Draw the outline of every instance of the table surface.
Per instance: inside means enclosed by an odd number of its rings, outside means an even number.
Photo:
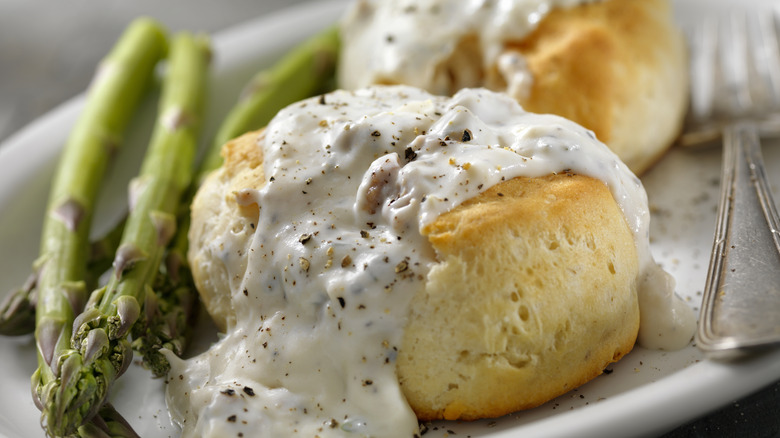
[[[213,33],[257,16],[275,11],[304,0],[71,0],[66,2],[53,0],[0,0],[0,142],[19,129],[85,89],[97,62],[109,49],[129,21],[140,14],[155,17],[173,31],[185,29]],[[776,382],[756,393],[736,401],[718,411],[666,433],[665,438],[723,436],[780,437],[780,382]]]

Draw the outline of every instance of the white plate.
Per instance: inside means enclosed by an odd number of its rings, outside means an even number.
[[[694,346],[679,351],[665,352],[637,349],[592,382],[538,408],[497,419],[470,423],[434,423],[426,437],[457,436],[485,437],[655,435],[748,394],[780,378],[780,351],[735,364],[706,361]],[[643,178],[653,208],[652,249],[658,261],[677,278],[677,292],[698,309],[710,251],[721,153],[718,148],[702,151],[673,150]],[[37,253],[40,229],[51,176],[58,152],[84,101],[80,97],[66,103],[9,139],[0,150],[0,291],[6,291],[23,282]],[[299,41],[337,19],[343,9],[344,1],[313,2],[256,20],[215,37],[215,71],[211,93],[210,123],[205,132],[207,139],[247,78],[257,69],[268,64]],[[30,376],[36,366],[34,343],[30,336],[19,338],[0,338],[0,354],[3,359],[0,388],[0,437],[42,437],[38,413],[30,398]],[[143,437],[178,437],[164,404],[162,380],[154,380],[139,366],[132,366],[128,374],[119,380],[112,400]],[[137,120],[103,191],[95,222],[98,232],[124,211],[124,186],[138,165],[155,104],[151,101],[146,103],[146,114]],[[773,189],[780,186],[780,147],[766,147],[764,152]],[[682,21],[690,20],[701,2],[681,4],[677,9]]]

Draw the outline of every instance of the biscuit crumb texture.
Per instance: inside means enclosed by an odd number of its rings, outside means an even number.
[[[566,174],[537,178],[518,178],[499,184],[440,217],[425,230],[441,261],[429,273],[425,290],[414,297],[396,368],[403,392],[420,419],[470,420],[500,416],[514,411],[535,407],[598,376],[606,366],[632,350],[640,323],[636,291],[638,264],[633,236],[605,184],[592,178]]]

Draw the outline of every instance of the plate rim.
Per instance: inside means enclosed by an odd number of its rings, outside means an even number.
[[[488,432],[481,436],[497,438],[517,437],[527,433],[533,436],[554,436],[574,432],[581,436],[612,434],[619,433],[624,436],[660,433],[681,425],[749,394],[780,378],[780,351],[769,351],[747,361],[735,362],[720,362],[704,359],[653,382],[571,411],[560,412],[545,418],[496,432]],[[217,55],[212,74],[215,79],[252,57],[272,49],[253,49],[245,43],[283,34],[284,38],[257,46],[279,46],[284,41],[298,41],[319,30],[316,25],[303,28],[290,24],[309,21],[313,17],[337,17],[335,10],[342,10],[349,0],[314,0],[292,6],[252,19],[213,34],[214,51]],[[12,191],[4,188],[14,184],[22,184],[46,163],[58,154],[64,141],[40,141],[56,132],[64,139],[84,104],[85,97],[82,93],[67,100],[12,134],[0,144],[0,167],[7,167],[6,171],[0,173],[0,207],[11,201]],[[320,29],[335,22],[327,20],[320,20]],[[682,394],[674,391],[682,387],[690,389]],[[36,154],[29,154],[30,145],[36,146]],[[3,166],[3,163],[16,163],[12,166]],[[648,410],[648,405],[656,406]]]

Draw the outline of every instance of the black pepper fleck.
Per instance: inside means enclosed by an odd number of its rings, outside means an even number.
[[[417,154],[411,147],[407,147],[404,154],[407,162],[410,162],[416,159],[417,155]]]

